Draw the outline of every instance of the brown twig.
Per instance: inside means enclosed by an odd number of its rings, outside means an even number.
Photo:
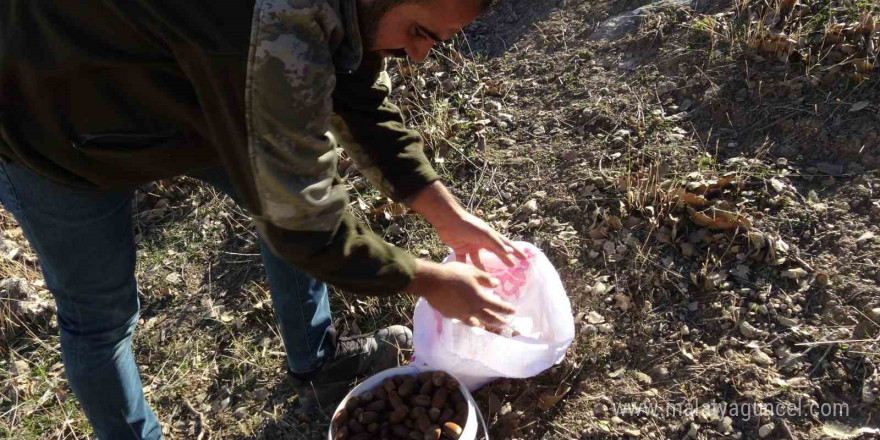
[[[199,433],[196,440],[209,440],[211,436],[210,435],[210,429],[206,423],[207,419],[202,412],[198,411],[190,402],[185,396],[183,400],[186,407],[193,413],[197,416],[199,427]]]

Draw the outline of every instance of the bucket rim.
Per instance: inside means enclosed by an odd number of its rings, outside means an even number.
[[[479,428],[478,422],[483,431],[483,439],[489,440],[487,426],[478,406],[471,393],[457,376],[440,369],[427,366],[418,366],[409,364],[384,370],[366,378],[353,387],[337,406],[331,416],[331,421],[345,406],[348,401],[353,397],[368,391],[368,384],[370,389],[379,384],[386,378],[404,375],[416,375],[423,372],[442,371],[447,375],[457,381],[459,390],[468,404],[468,413],[467,420],[459,440],[476,440]],[[334,427],[332,421],[327,432],[327,440],[334,440]]]

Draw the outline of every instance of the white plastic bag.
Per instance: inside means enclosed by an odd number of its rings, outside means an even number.
[[[417,302],[414,314],[414,348],[413,365],[444,370],[460,378],[471,392],[499,377],[518,378],[532,377],[560,362],[574,337],[574,323],[569,300],[556,271],[544,254],[532,244],[520,242],[516,244],[527,254],[527,259],[518,261],[516,266],[509,268],[494,255],[487,252],[481,253],[481,259],[488,271],[502,283],[493,293],[517,307],[517,314],[510,320],[510,327],[520,332],[521,336],[505,337],[467,325],[457,320],[444,317],[422,298]],[[445,262],[454,261],[454,253]]]

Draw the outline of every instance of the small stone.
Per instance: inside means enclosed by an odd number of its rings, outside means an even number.
[[[797,280],[807,276],[808,272],[801,268],[794,268],[783,271],[781,275],[783,278],[787,278]]]
[[[775,428],[775,425],[772,423],[767,423],[759,428],[759,437],[761,438],[765,438],[770,435]]]
[[[615,416],[611,418],[611,422],[615,424],[620,424],[624,423],[623,419],[617,416]]]
[[[789,327],[797,326],[798,322],[796,319],[786,317],[778,314],[776,318],[778,323],[784,326]]]
[[[669,369],[664,366],[657,366],[652,369],[649,372],[652,379],[657,381],[661,381],[665,380],[669,378]]]
[[[637,381],[643,384],[647,385],[652,383],[652,379],[649,375],[642,372],[640,372],[636,371],[635,373],[634,371],[634,376]]]
[[[628,428],[623,431],[628,436],[639,438],[637,437],[641,437],[642,433],[639,429],[632,428]]]
[[[771,357],[762,351],[755,348],[752,353],[752,358],[757,364],[765,366],[772,365],[774,361]]]
[[[717,348],[713,346],[706,346],[700,353],[701,358],[708,358],[713,356],[717,354]]]
[[[780,180],[779,179],[771,178],[769,182],[772,188],[778,193],[782,193],[786,188],[785,184]]]
[[[587,324],[582,327],[581,333],[588,336],[591,336],[596,334],[598,330],[596,326],[591,324]]]
[[[690,438],[697,438],[698,434],[699,426],[697,423],[691,423],[690,428],[687,433],[687,437]]]
[[[776,164],[777,168],[786,168],[788,165],[788,159],[784,157],[781,157],[777,159]]]
[[[876,333],[880,330],[880,308],[875,308],[866,311],[854,328],[852,332],[852,339],[864,339],[873,338]]]
[[[591,324],[600,324],[605,322],[605,318],[601,315],[594,311],[592,311],[587,314],[587,321]]]
[[[731,418],[727,416],[725,416],[718,421],[716,425],[716,430],[721,433],[728,433],[733,430],[732,425],[733,422]]]
[[[168,274],[165,278],[166,282],[170,284],[180,284],[182,281],[180,274],[176,272],[173,272]]]
[[[517,144],[516,143],[513,139],[507,138],[502,138],[498,140],[499,144],[504,146],[507,147],[512,147]]]
[[[843,173],[844,169],[843,165],[838,165],[827,163],[820,163],[816,165],[816,169],[820,172],[831,175],[839,175]]]
[[[745,337],[752,340],[761,338],[764,334],[763,331],[758,329],[754,327],[748,322],[744,320],[740,323],[739,328],[741,334]]]
[[[872,391],[872,387],[870,385],[870,381],[866,380],[862,387],[861,399],[863,403],[870,404],[874,403],[877,399],[876,393]]]
[[[246,414],[247,408],[243,406],[236,408],[233,413],[233,417],[237,419],[243,419]]]
[[[537,199],[531,199],[517,209],[517,214],[519,214],[527,216],[536,213],[538,209]]]
[[[614,331],[614,327],[610,324],[606,323],[598,325],[598,330],[602,333],[609,334],[613,332]]]
[[[30,371],[29,365],[27,361],[19,359],[13,362],[12,367],[10,373],[15,376],[20,376],[27,375]]]
[[[693,244],[686,242],[685,242],[680,245],[682,253],[684,256],[692,256],[696,255],[696,248]]]
[[[29,298],[37,292],[29,285],[25,279],[13,277],[0,280],[0,297],[8,298],[14,300],[24,300]]]
[[[856,240],[856,244],[860,247],[864,246],[875,238],[875,234],[869,231],[864,233]]]

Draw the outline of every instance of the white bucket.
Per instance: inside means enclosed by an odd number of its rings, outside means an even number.
[[[376,374],[368,378],[359,384],[352,390],[348,394],[339,404],[335,410],[331,419],[332,421],[338,412],[344,408],[348,400],[367,391],[380,387],[383,381],[388,378],[402,375],[415,376],[422,372],[431,371],[436,371],[436,369],[428,368],[423,368],[407,365],[386,370]],[[462,429],[459,440],[476,440],[478,431],[478,419],[483,430],[485,440],[489,439],[486,425],[477,405],[469,391],[458,378],[453,375],[446,373],[451,377],[455,378],[459,384],[459,390],[464,397],[468,404],[468,412],[466,422]],[[332,423],[328,431],[328,440],[334,440],[335,431]]]

